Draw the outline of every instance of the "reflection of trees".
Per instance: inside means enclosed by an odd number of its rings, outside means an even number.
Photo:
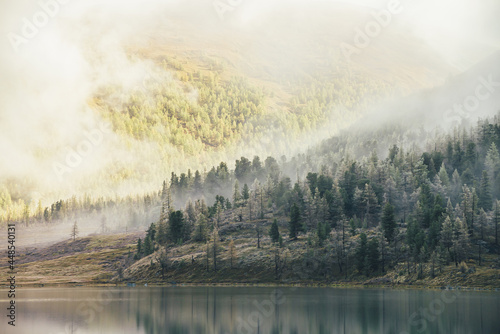
[[[427,307],[442,296],[440,291],[389,290],[377,289],[285,288],[261,288],[170,287],[166,288],[132,288],[112,289],[109,300],[98,299],[100,289],[41,289],[33,293],[30,300],[55,299],[49,302],[23,302],[22,319],[32,319],[39,329],[63,327],[69,324],[80,333],[110,332],[131,333],[166,333],[173,334],[194,333],[213,334],[258,333],[395,333],[403,331],[411,332],[417,329],[408,327],[410,314]],[[427,323],[429,332],[464,333],[482,327],[482,333],[495,332],[500,305],[489,295],[462,292],[457,301],[446,303],[444,313]],[[80,311],[83,302],[89,307]],[[95,310],[91,319],[86,316]],[[277,300],[282,302],[272,304],[271,300]],[[242,321],[247,323],[242,328]],[[257,317],[249,317],[253,313]]]

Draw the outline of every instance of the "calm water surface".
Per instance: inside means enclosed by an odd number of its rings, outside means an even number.
[[[301,334],[314,333],[346,333],[350,334],[377,333],[412,334],[416,333],[493,334],[500,333],[500,292],[395,290],[375,289],[295,288],[229,287],[136,287],[132,288],[19,288],[16,300],[17,314],[15,329],[7,325],[6,309],[2,306],[5,314],[1,318],[0,333],[41,333],[45,334],[82,333],[198,333],[202,334],[293,333]],[[6,291],[1,291],[1,305],[7,305]]]

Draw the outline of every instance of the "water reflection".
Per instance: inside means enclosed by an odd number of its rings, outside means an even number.
[[[181,334],[185,333],[216,334],[281,333],[313,334],[332,333],[393,333],[397,334],[432,333],[500,333],[500,294],[491,292],[436,291],[366,289],[295,288],[216,287],[176,287],[160,288],[143,287],[139,288],[103,288],[21,289],[16,302],[19,308],[15,331],[3,321],[0,328],[6,328],[7,333],[160,333]]]

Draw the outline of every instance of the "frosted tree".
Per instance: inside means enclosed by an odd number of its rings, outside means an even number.
[[[441,238],[440,240],[443,246],[449,251],[451,247],[452,245],[453,247],[453,241],[454,225],[453,227],[452,221],[448,215],[443,223],[441,233]]]
[[[489,180],[493,180],[496,178],[496,174],[500,171],[500,155],[498,150],[494,142],[492,142],[490,147],[488,150],[485,161],[485,166],[488,174]]]
[[[73,240],[74,241],[75,241],[77,236],[79,235],[79,231],[77,221],[75,221],[72,227],[70,235]]]

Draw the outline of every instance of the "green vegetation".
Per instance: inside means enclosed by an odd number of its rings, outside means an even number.
[[[185,213],[192,211],[194,231],[190,234],[183,233],[182,211],[172,211],[169,217],[168,246],[183,249],[190,245],[199,250],[198,243],[206,242],[205,267],[208,272],[220,270],[223,257],[234,258],[234,240],[243,237],[250,242],[239,255],[240,263],[255,271],[258,260],[248,261],[249,256],[263,257],[261,249],[275,260],[268,264],[275,274],[270,280],[300,280],[329,281],[342,278],[357,281],[368,277],[389,276],[394,280],[399,276],[406,277],[406,283],[431,279],[441,281],[444,270],[453,266],[462,272],[471,273],[485,265],[499,269],[498,226],[499,200],[491,189],[500,189],[500,166],[489,163],[500,138],[500,117],[495,117],[493,121],[482,121],[470,131],[463,131],[460,136],[436,143],[435,150],[428,152],[408,151],[392,146],[386,159],[381,161],[375,153],[359,162],[347,159],[331,166],[318,166],[320,173],[305,170],[306,177],[293,184],[283,171],[296,170],[306,161],[323,161],[320,156],[298,157],[280,164],[269,156],[262,165],[257,157],[251,161],[243,157],[237,161],[235,170],[230,172],[224,162],[206,174],[202,185],[195,193],[188,176],[186,183],[173,182],[161,193],[194,196],[197,191],[209,196],[212,191],[228,189],[233,193],[233,203],[222,195],[216,195],[213,206],[206,206],[203,198],[187,204]],[[259,231],[262,226],[268,226],[269,238],[263,240]],[[240,196],[238,183],[253,180],[252,186],[245,185]],[[226,248],[219,243],[230,236],[231,247]],[[282,251],[290,254],[289,265],[284,264]],[[288,222],[288,229],[279,226],[277,218]],[[290,268],[296,262],[304,264],[292,270],[299,278],[293,275]],[[492,188],[485,180],[489,174],[493,177]],[[289,239],[283,240],[280,232],[287,232]],[[224,271],[213,276],[224,280]],[[272,247],[279,242],[283,250]]]
[[[128,226],[148,226],[146,234],[136,239],[136,254],[119,276],[130,279],[164,277],[214,281],[223,280],[237,281],[236,272],[262,282],[293,281],[333,282],[341,279],[356,282],[382,276],[391,282],[409,283],[430,280],[441,283],[454,267],[463,275],[472,275],[486,286],[489,282],[476,273],[488,273],[493,283],[500,267],[498,239],[499,218],[500,164],[497,160],[500,141],[500,116],[489,120],[482,120],[474,128],[455,130],[454,135],[435,140],[432,151],[422,151],[390,145],[386,159],[379,159],[376,151],[336,160],[332,153],[347,147],[366,146],[375,139],[385,140],[387,130],[359,135],[352,141],[353,134],[331,138],[315,149],[287,160],[284,156],[280,161],[268,156],[262,163],[259,157],[238,159],[232,171],[224,161],[205,172],[173,173],[158,192],[141,197],[109,200],[93,198],[61,200],[46,208],[39,208],[33,216],[28,209],[25,214],[27,224],[39,221],[49,224],[81,214],[99,215],[112,209],[130,208]],[[4,191],[3,204],[10,202]],[[78,237],[72,234],[74,244],[78,244]],[[155,207],[161,208],[157,214],[151,210]],[[288,175],[296,175],[295,183]]]

